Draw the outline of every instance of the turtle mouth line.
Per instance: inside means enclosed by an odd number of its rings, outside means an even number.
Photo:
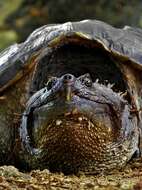
[[[83,125],[84,126],[88,126],[88,129],[90,129],[90,127],[94,127],[95,126],[91,120],[92,119],[90,119],[86,116],[78,113],[74,113],[77,111],[75,110],[72,111],[74,112],[67,112],[63,115],[60,115],[59,118],[58,116],[56,120],[52,120],[54,121],[50,124],[54,124],[53,123],[57,126],[67,126],[71,124],[74,124],[79,126]]]

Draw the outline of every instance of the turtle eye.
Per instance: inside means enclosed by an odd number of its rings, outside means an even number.
[[[47,90],[49,90],[56,84],[57,78],[55,77],[51,77],[45,85],[47,88]]]
[[[90,74],[86,73],[88,74],[85,74],[79,77],[79,79],[81,82],[83,84],[88,87],[91,87],[93,82],[92,81]]]
[[[91,87],[92,85],[92,80],[89,78],[85,78],[83,83],[88,87]]]

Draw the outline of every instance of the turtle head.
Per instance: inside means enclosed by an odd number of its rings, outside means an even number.
[[[33,157],[37,158],[39,167],[45,168],[46,167],[53,171],[62,171],[66,173],[74,172],[79,170],[83,170],[99,172],[106,169],[108,171],[116,167],[116,164],[120,166],[124,165],[130,158],[136,149],[137,146],[136,129],[133,125],[133,120],[130,116],[129,107],[127,103],[120,95],[116,93],[110,88],[96,82],[93,82],[89,74],[85,74],[77,78],[71,74],[66,74],[58,78],[54,77],[49,80],[45,87],[32,96],[29,101],[26,109],[23,115],[20,131],[22,142],[26,151]],[[133,142],[132,139],[136,139]]]

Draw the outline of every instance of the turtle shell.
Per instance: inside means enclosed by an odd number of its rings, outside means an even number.
[[[127,92],[127,99],[134,113],[138,119],[138,125],[140,128],[141,118],[141,83],[142,79],[141,75],[142,63],[142,46],[141,42],[142,36],[142,30],[126,26],[122,29],[115,28],[103,22],[95,20],[85,20],[80,22],[69,22],[62,24],[46,25],[36,30],[28,37],[26,41],[20,44],[16,44],[9,47],[0,54],[0,99],[1,103],[0,114],[0,120],[1,124],[0,131],[0,136],[1,154],[0,159],[1,163],[9,163],[12,156],[15,163],[17,155],[21,153],[16,151],[21,146],[19,140],[19,134],[18,130],[21,122],[22,113],[26,108],[27,104],[26,103],[33,94],[43,88],[49,79],[53,76],[59,77],[67,73],[70,73],[77,77],[86,73],[90,73],[94,83],[98,77],[102,84],[115,83],[113,91],[118,92]],[[13,146],[16,148],[11,152]]]
[[[77,37],[81,41],[85,40],[92,41],[92,43],[97,43],[101,45],[106,51],[110,52],[112,56],[116,57],[119,59],[130,60],[133,64],[133,65],[141,70],[142,55],[141,54],[142,44],[141,46],[142,31],[141,29],[133,28],[127,26],[122,29],[115,28],[103,22],[95,20],[85,20],[80,22],[69,22],[64,24],[48,25],[42,27],[36,30],[30,35],[26,41],[20,44],[16,44],[11,46],[2,52],[0,56],[0,87],[1,91],[11,84],[14,79],[18,79],[23,75],[22,72],[26,67],[30,67],[32,61],[36,59],[36,61],[40,60],[43,56],[51,51],[52,47],[62,43],[67,43],[68,41],[77,40]]]

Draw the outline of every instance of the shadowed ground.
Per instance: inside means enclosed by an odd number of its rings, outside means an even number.
[[[65,176],[62,174],[55,174],[51,173],[47,170],[46,169],[42,171],[38,170],[34,170],[29,173],[24,173],[20,172],[15,168],[12,166],[4,166],[0,167],[0,189],[15,190],[15,189],[22,190],[57,190],[68,189],[77,190],[75,189],[81,190],[85,190],[83,189],[90,190],[96,189],[99,190],[141,190],[142,188],[142,160],[138,159],[140,160],[132,161],[130,162],[123,171],[115,171],[114,173],[107,175],[103,175],[103,174],[98,176],[92,175],[86,175],[80,174],[77,176],[71,175],[73,176]]]

